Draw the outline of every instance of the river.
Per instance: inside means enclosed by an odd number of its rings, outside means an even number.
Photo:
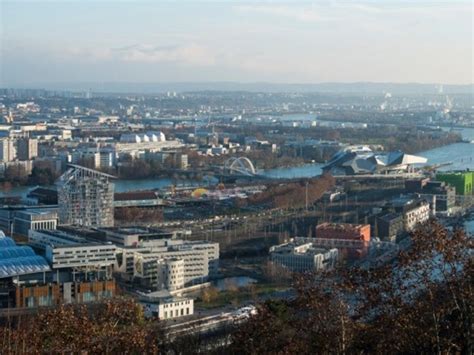
[[[442,164],[451,162],[452,164],[441,168],[440,170],[455,170],[468,168],[474,171],[474,144],[464,143],[457,143],[419,153],[417,154],[428,158],[428,165],[437,164]],[[154,179],[132,180],[116,180],[114,189],[118,192],[124,192],[134,190],[156,189],[170,186],[171,184],[193,186],[209,185],[210,181],[179,181],[168,178],[158,178]],[[290,178],[311,177],[320,175],[322,164],[307,164],[295,167],[270,169],[259,173],[262,175],[274,178]],[[0,191],[0,197],[5,196],[25,196],[28,191],[31,187],[16,187],[5,191]],[[474,129],[466,128],[459,131],[465,140],[474,140]],[[306,114],[307,119],[311,116]]]

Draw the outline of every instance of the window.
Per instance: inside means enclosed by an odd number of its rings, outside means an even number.
[[[36,306],[33,304],[35,303],[34,301],[34,297],[32,296],[30,297],[26,297],[25,302],[26,307],[32,307]]]

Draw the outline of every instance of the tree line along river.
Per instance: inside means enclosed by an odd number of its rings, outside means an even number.
[[[418,155],[426,157],[429,165],[451,163],[450,165],[444,166],[439,170],[460,170],[469,169],[474,170],[474,144],[466,143],[457,143],[418,153]],[[155,189],[168,187],[173,184],[181,185],[182,184],[200,186],[210,182],[202,181],[179,181],[169,178],[159,178],[155,179],[131,180],[119,180],[115,181],[115,192],[125,192],[135,190]],[[321,170],[322,164],[307,164],[295,167],[279,168],[271,169],[261,172],[261,175],[274,178],[296,178],[313,177],[321,174]],[[25,196],[32,187],[24,186],[11,188],[7,191],[0,191],[0,197],[5,196]],[[465,140],[474,141],[474,129],[466,128],[459,131]]]

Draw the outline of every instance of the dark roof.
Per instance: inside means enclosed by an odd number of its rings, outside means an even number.
[[[148,190],[150,191],[135,191],[129,192],[115,193],[114,196],[114,201],[138,200],[157,199],[157,192]]]

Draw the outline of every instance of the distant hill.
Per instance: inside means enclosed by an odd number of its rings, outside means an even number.
[[[168,91],[184,92],[203,91],[237,91],[260,92],[299,92],[303,93],[316,92],[320,92],[338,94],[378,94],[388,92],[395,94],[434,94],[439,93],[439,84],[399,83],[375,83],[371,82],[339,83],[294,84],[258,82],[252,83],[224,82],[180,82],[158,83],[98,82],[66,83],[45,83],[31,86],[51,90],[91,91],[96,92],[125,93],[142,93],[146,94],[167,92]],[[474,94],[474,84],[470,85],[443,85],[443,93],[448,94]]]

